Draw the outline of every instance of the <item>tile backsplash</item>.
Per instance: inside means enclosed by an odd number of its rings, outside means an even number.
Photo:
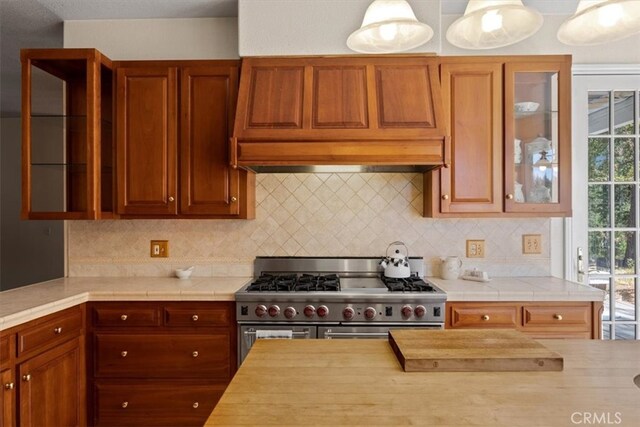
[[[140,220],[68,221],[68,276],[170,276],[175,268],[196,265],[195,276],[251,276],[254,256],[382,256],[390,242],[401,240],[409,247],[410,254],[424,257],[428,275],[438,274],[439,257],[451,255],[462,256],[464,268],[478,268],[486,270],[493,276],[541,276],[550,274],[550,220],[542,218],[502,219],[431,219],[422,217],[422,174],[345,173],[341,174],[258,174],[256,192],[257,204],[255,220]],[[542,234],[542,254],[522,255],[522,234]],[[465,259],[466,239],[484,239],[486,256],[482,259]],[[169,240],[169,258],[153,258],[149,257],[149,243],[151,239]]]

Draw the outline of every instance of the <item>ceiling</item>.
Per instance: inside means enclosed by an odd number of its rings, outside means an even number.
[[[20,78],[19,49],[25,47],[63,47],[63,35],[62,20],[110,19],[179,18],[238,16],[238,0],[0,0],[0,66],[1,70],[0,89],[1,96],[0,111],[3,116],[18,116],[20,107]],[[569,14],[575,11],[577,0],[524,0],[524,4],[533,6],[543,14]],[[442,0],[442,14],[463,14],[467,0]],[[410,2],[419,2],[425,0],[410,0]]]

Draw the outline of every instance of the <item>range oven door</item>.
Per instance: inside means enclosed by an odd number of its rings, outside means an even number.
[[[410,325],[370,325],[354,326],[336,326],[318,327],[318,339],[388,339],[388,332],[392,329],[443,329],[443,324],[434,323],[432,324]]]
[[[292,331],[292,339],[315,339],[317,336],[317,330],[316,326],[300,325],[302,326],[290,325],[257,324],[259,325],[239,325],[239,336],[238,367],[240,365],[247,355],[256,339],[256,331],[261,330],[285,330]]]

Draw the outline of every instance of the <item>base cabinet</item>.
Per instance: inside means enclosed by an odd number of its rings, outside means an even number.
[[[503,328],[519,330],[534,338],[583,338],[601,339],[601,324],[602,302],[584,302],[448,302],[446,306],[446,321],[445,328],[450,329],[490,329]]]
[[[14,372],[12,369],[0,370],[0,425],[7,427],[15,427],[15,417],[16,391]]]

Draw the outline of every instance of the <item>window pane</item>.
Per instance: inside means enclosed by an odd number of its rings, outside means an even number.
[[[614,112],[615,134],[634,134],[635,130],[634,109],[635,99],[633,91],[616,91],[614,94]]]
[[[602,320],[611,320],[610,297],[610,278],[603,278],[593,277],[589,276],[589,285],[601,290],[605,291],[605,297],[603,307],[603,313]]]
[[[588,199],[589,206],[588,210],[589,222],[589,227],[597,228],[610,227],[610,185],[590,185],[588,189]]]
[[[610,232],[592,231],[589,234],[589,269],[590,273],[601,274],[611,274],[610,249]]]
[[[635,155],[634,142],[633,138],[616,138],[614,144],[614,177],[615,181],[624,181],[629,182],[635,180]]]
[[[615,231],[615,270],[616,274],[634,274],[636,270],[635,253],[635,231]]]
[[[635,184],[623,184],[621,185],[615,185],[614,191],[615,201],[615,226],[619,228],[629,228],[635,226]]]
[[[636,318],[635,304],[636,292],[636,284],[635,279],[629,278],[615,279],[615,298],[616,304],[615,314],[616,320],[634,321]]]
[[[615,331],[615,339],[632,340],[636,338],[635,330],[636,328],[634,324],[616,324]]]
[[[609,324],[603,324],[602,329],[603,327],[603,331],[602,336],[604,340],[610,340],[611,338],[611,325]]]
[[[588,100],[589,106],[589,135],[604,135],[609,134],[609,92],[589,92]]]
[[[596,182],[609,181],[610,177],[609,168],[610,170],[609,153],[609,138],[589,138],[589,182]]]

